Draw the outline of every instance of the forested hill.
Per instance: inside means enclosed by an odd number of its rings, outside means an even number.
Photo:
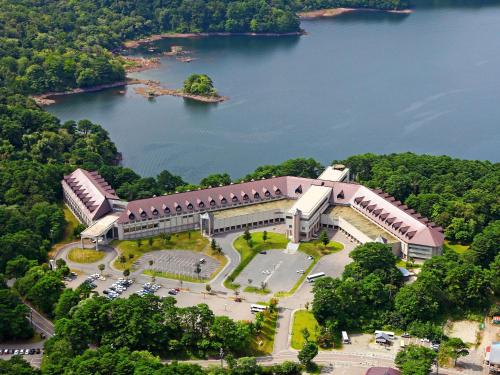
[[[287,0],[276,1],[264,0],[101,0],[81,0],[77,1],[61,0],[40,1],[36,0],[0,0],[0,86],[5,86],[22,93],[35,93],[65,90],[71,88],[93,86],[123,80],[126,75],[120,60],[108,52],[118,47],[125,41],[163,32],[251,32],[262,33],[271,32],[282,33],[300,31],[300,26],[296,11],[342,6],[387,9],[397,9],[408,6],[405,0]]]

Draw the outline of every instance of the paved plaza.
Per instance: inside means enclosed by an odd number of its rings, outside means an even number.
[[[262,282],[267,283],[267,288],[273,292],[284,291],[289,291],[303,274],[297,271],[306,271],[312,262],[312,260],[309,260],[306,254],[299,252],[292,254],[286,253],[282,250],[268,250],[266,254],[257,254],[254,259],[250,262],[236,279],[235,282],[239,284],[243,287],[249,286],[260,287]],[[252,280],[250,285],[248,279]]]
[[[195,271],[197,264],[200,264],[201,270],[199,277],[203,279],[209,279],[212,274],[216,271],[220,264],[216,259],[201,253],[185,250],[161,250],[148,253],[139,258],[135,265],[138,269],[145,270],[151,269],[155,271],[198,278],[198,275]],[[206,260],[202,263],[199,262],[202,258]],[[149,263],[151,260],[154,262],[150,267]]]

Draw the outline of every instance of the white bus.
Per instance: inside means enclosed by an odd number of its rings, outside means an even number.
[[[393,340],[395,336],[394,332],[388,331],[383,331],[377,330],[376,332],[375,330],[375,335],[379,334],[383,334],[382,333],[386,335],[392,340]]]
[[[315,279],[320,278],[325,276],[325,273],[323,272],[319,272],[321,273],[318,273],[307,276],[307,281],[310,282],[314,282]]]
[[[251,304],[251,312],[253,313],[262,312],[266,310],[267,310],[267,306],[256,304]]]
[[[343,344],[350,344],[351,342],[349,336],[348,336],[346,331],[342,331],[342,340]]]

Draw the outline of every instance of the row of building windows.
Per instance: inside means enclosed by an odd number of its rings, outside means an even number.
[[[245,205],[246,204],[259,203],[263,201],[277,199],[283,199],[278,188],[277,194],[279,192],[280,194],[275,197],[269,196],[266,195],[266,199],[261,199],[260,196],[253,201],[249,201],[248,194],[243,196],[243,202],[239,201],[238,197],[234,196],[232,199],[232,204],[228,205],[225,197],[221,201],[221,206],[217,206],[213,199],[210,203],[210,207],[206,208],[204,202],[199,202],[197,210],[192,203],[188,203],[186,207],[189,211],[202,212],[209,210],[217,210],[222,208]],[[140,218],[136,218],[136,216],[132,211],[128,215],[129,220],[134,221],[152,220],[159,216],[160,216],[160,211],[153,207],[151,213],[152,217],[151,218],[144,209],[140,209],[139,212]],[[164,206],[163,211],[163,215],[169,216],[180,215],[184,215],[185,213],[180,204],[176,204],[174,213],[169,207]]]
[[[236,225],[214,229],[214,233],[221,233],[236,230],[243,229],[248,227],[249,228],[263,226],[275,223],[279,223],[284,222],[284,218],[279,218],[275,219],[272,219],[255,222],[250,223],[246,224]]]

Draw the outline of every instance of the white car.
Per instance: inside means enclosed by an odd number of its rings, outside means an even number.
[[[17,349],[14,351],[14,355],[19,355],[20,353],[19,349]]]

